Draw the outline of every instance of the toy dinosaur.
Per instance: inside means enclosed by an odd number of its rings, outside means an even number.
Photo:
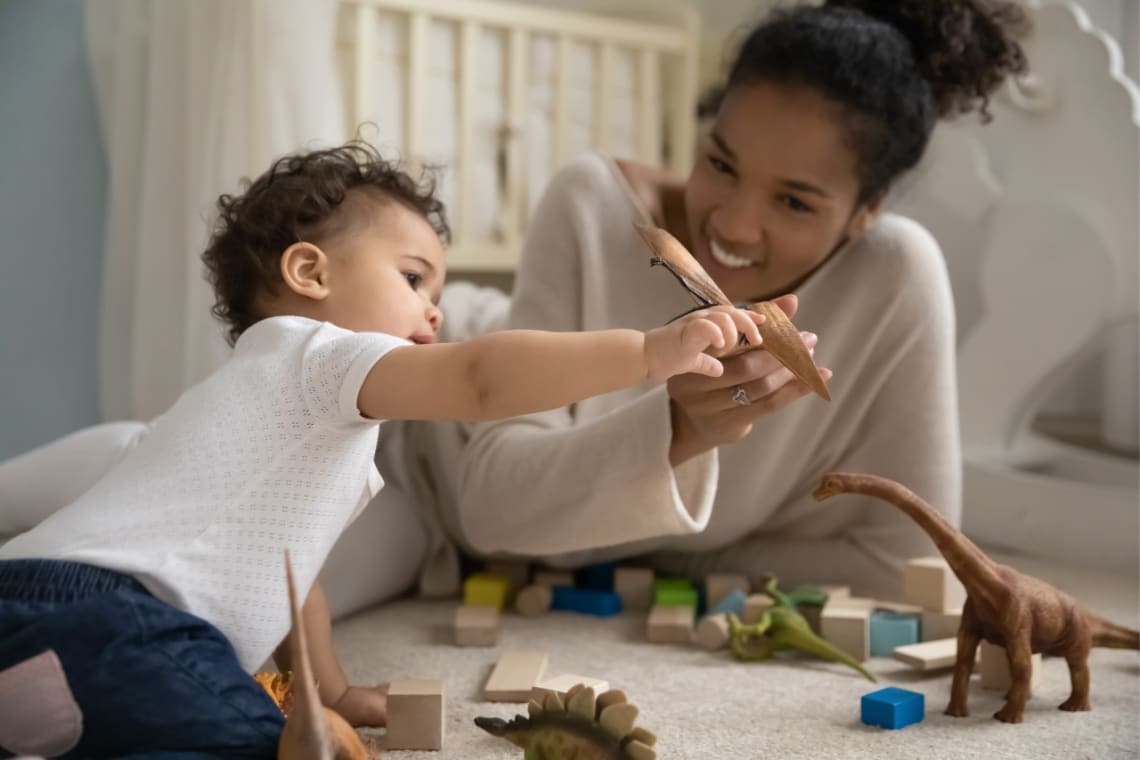
[[[285,566],[293,633],[290,639],[290,655],[295,675],[292,681],[292,706],[288,713],[278,746],[278,760],[366,760],[370,756],[354,729],[338,714],[321,704],[313,676],[307,646],[304,626],[298,603],[288,553],[286,551]]]
[[[491,717],[475,717],[476,725],[491,734],[503,738],[524,749],[524,760],[656,760],[656,737],[650,732],[633,724],[639,711],[620,690],[609,690],[596,697],[593,688],[578,684],[565,693],[565,701],[556,693],[548,693],[541,705],[532,699],[528,706],[528,716],[517,716],[509,721]]]
[[[967,592],[957,639],[957,652],[947,716],[967,717],[967,687],[981,639],[1006,649],[1012,681],[1004,706],[993,716],[1003,722],[1020,723],[1030,688],[1032,653],[1064,657],[1069,666],[1072,691],[1068,699],[1059,706],[1066,711],[1089,711],[1090,676],[1087,661],[1091,647],[1140,649],[1140,632],[1108,622],[1050,584],[995,562],[919,496],[897,482],[879,476],[849,473],[826,474],[813,494],[818,501],[843,493],[859,493],[887,501],[911,517],[932,539]]]
[[[812,357],[795,326],[780,307],[769,300],[748,305],[752,310],[765,316],[765,321],[758,326],[764,342],[763,348],[825,400],[831,400],[829,390]],[[663,265],[699,303],[692,311],[716,305],[732,305],[728,298],[687,249],[669,232],[661,228],[635,224],[638,233],[654,253],[651,265]]]
[[[870,681],[876,682],[876,678],[856,660],[815,634],[791,598],[776,588],[777,580],[775,576],[769,576],[766,583],[765,590],[775,603],[765,610],[757,624],[744,625],[735,614],[729,613],[730,649],[739,660],[761,660],[770,658],[775,652],[793,648],[813,654],[827,660],[844,664],[856,670]]]

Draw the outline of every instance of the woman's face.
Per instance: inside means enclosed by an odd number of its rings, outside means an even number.
[[[845,144],[839,123],[842,113],[838,106],[808,88],[759,83],[732,87],[724,98],[711,131],[703,137],[685,192],[690,250],[732,301],[763,300],[791,291],[843,241],[864,234],[878,214],[879,203],[854,209],[859,189],[854,151]]]

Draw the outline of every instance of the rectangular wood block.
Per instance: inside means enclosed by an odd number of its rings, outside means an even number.
[[[647,621],[647,640],[653,643],[678,643],[687,644],[692,642],[694,622],[694,608],[683,606],[665,606],[655,605],[650,611]]]
[[[498,642],[500,627],[500,611],[494,607],[486,607],[462,605],[456,608],[454,622],[455,638],[457,646],[493,646]]]
[[[732,591],[738,589],[746,596],[751,593],[751,582],[747,576],[738,574],[711,574],[705,578],[705,602],[707,610],[715,607]]]
[[[1011,684],[1011,678],[1006,649],[982,640],[979,649],[979,663],[978,668],[981,673],[981,688],[1008,690]],[[1031,671],[1030,686],[1031,690],[1036,689],[1039,684],[1042,665],[1042,655],[1038,653],[1031,656]]]
[[[750,595],[746,598],[742,621],[747,624],[752,624],[759,621],[763,613],[773,605],[773,599],[766,594],[760,593]]]
[[[870,618],[871,610],[867,608],[837,608],[827,605],[821,615],[821,635],[825,639],[860,662],[866,661],[869,656],[870,632]]]
[[[388,720],[385,747],[390,750],[441,750],[443,746],[445,719],[444,682],[437,680],[391,681],[387,700]]]
[[[962,610],[958,609],[950,612],[945,612],[930,610],[923,610],[922,615],[921,635],[923,641],[936,640],[946,638],[955,638],[959,628]]]
[[[966,592],[958,578],[954,575],[945,559],[941,557],[927,557],[909,560],[904,567],[904,599],[909,603],[934,611],[950,611],[962,608],[966,599]]]
[[[535,572],[533,580],[534,584],[550,587],[572,587],[575,585],[573,573],[570,571],[563,571],[543,570]]]
[[[650,568],[630,567],[620,567],[615,570],[614,581],[614,591],[622,597],[623,609],[647,609],[652,605],[654,586],[654,573]]]
[[[509,651],[502,654],[487,681],[484,690],[484,700],[495,702],[528,702],[532,688],[544,675],[548,657],[546,653],[529,651]]]
[[[586,676],[581,676],[573,674],[566,674],[542,680],[535,684],[531,692],[531,699],[541,704],[548,693],[555,693],[563,697],[569,689],[578,684],[582,684],[593,689],[596,696],[610,689],[607,681]]]
[[[957,642],[953,637],[897,647],[892,654],[894,658],[922,671],[926,671],[953,667],[956,658]]]

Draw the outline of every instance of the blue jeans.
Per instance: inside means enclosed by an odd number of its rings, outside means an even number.
[[[261,686],[240,666],[230,642],[213,625],[156,599],[132,578],[109,570],[73,562],[41,560],[0,560],[0,671],[51,648],[58,654],[70,687],[84,715],[81,741],[64,758],[146,757],[151,758],[274,758],[284,721],[277,706]]]

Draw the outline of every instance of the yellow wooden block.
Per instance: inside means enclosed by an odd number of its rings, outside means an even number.
[[[505,608],[510,589],[510,582],[508,578],[482,573],[469,576],[464,583],[464,603],[468,606],[494,607],[501,609]]]

